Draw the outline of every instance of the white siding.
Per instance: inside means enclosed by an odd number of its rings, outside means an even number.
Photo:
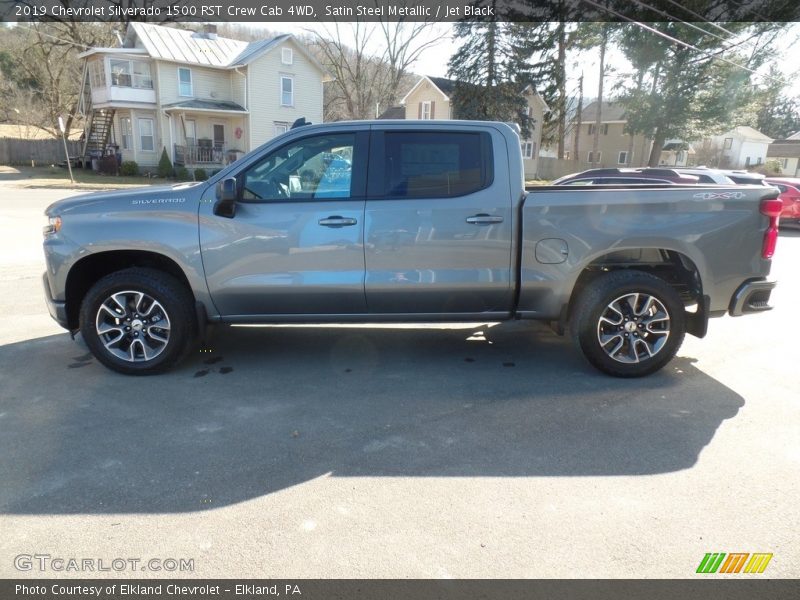
[[[239,68],[239,73],[232,71],[230,75],[231,87],[231,100],[236,103],[245,108],[247,108],[246,89],[246,83],[247,67]]]
[[[211,100],[232,100],[231,77],[242,78],[231,71],[201,67],[193,65],[180,65],[173,63],[160,62],[158,71],[159,75],[159,89],[160,101],[162,105],[188,100],[190,97],[180,96],[178,88],[178,68],[190,68],[192,76],[192,98]]]
[[[294,42],[288,41],[248,65],[248,89],[250,116],[250,148],[254,148],[274,137],[274,122],[286,122],[290,124],[302,116],[312,123],[321,123],[323,118],[322,72],[305,57]],[[293,76],[294,84],[294,107],[281,107],[281,75]],[[293,65],[286,65],[281,62],[281,47],[288,46],[293,48]]]

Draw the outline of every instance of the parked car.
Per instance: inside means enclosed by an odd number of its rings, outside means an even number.
[[[750,172],[742,170],[722,170],[721,172],[731,179],[735,184],[742,185],[763,185],[763,180],[765,179],[765,175],[758,173]]]
[[[375,121],[310,124],[277,137],[203,182],[69,197],[47,207],[44,246],[47,268],[42,278],[49,312],[60,325],[81,335],[99,363],[124,374],[150,374],[168,369],[189,353],[208,324],[278,323],[544,320],[560,333],[569,332],[585,359],[603,372],[619,377],[639,377],[659,370],[673,358],[687,333],[704,338],[709,318],[767,311],[774,282],[767,280],[777,239],[777,188],[722,189],[718,186],[544,186],[525,194],[523,158],[517,133],[504,123],[472,121]],[[329,189],[325,183],[289,184],[334,151],[352,158]]]
[[[678,173],[675,169],[655,168],[599,168],[597,169],[589,169],[581,172],[568,175],[553,181],[553,185],[564,185],[573,180],[591,178],[626,178],[631,177],[639,179],[656,179],[673,183],[688,184],[695,184],[699,182],[699,178],[693,175],[685,175]]]
[[[785,223],[795,225],[800,225],[800,178],[787,178],[769,177],[764,179],[764,183],[778,188],[780,192],[779,199],[783,203],[783,208],[780,216],[781,224]]]
[[[732,179],[721,170],[717,169],[713,169],[706,167],[696,167],[690,168],[676,167],[675,170],[679,173],[698,177],[698,182],[702,184],[711,184],[730,185],[735,183]]]
[[[662,184],[673,185],[673,182],[667,180],[643,177],[618,177],[597,176],[584,178],[568,179],[565,183],[555,184],[553,185],[649,185]]]

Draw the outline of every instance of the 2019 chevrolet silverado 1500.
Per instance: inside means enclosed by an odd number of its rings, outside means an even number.
[[[676,185],[571,187],[552,186],[525,193],[519,137],[511,126],[492,122],[373,121],[310,125],[293,129],[238,160],[206,182],[84,195],[59,201],[48,208],[44,244],[47,266],[44,283],[49,311],[59,324],[73,332],[80,331],[99,362],[128,375],[163,371],[185,356],[207,323],[239,323],[546,320],[559,332],[569,331],[590,364],[611,375],[633,377],[655,372],[674,356],[687,332],[704,337],[709,317],[766,311],[773,282],[767,281],[781,207],[775,188]]]

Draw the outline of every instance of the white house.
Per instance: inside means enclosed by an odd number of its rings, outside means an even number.
[[[219,167],[287,130],[296,119],[303,117],[312,122],[321,122],[323,118],[323,82],[328,78],[323,68],[294,36],[285,35],[250,43],[218,37],[215,26],[207,25],[199,32],[145,23],[130,23],[121,47],[91,49],[79,55],[85,62],[81,111],[86,117],[84,157],[93,152],[102,152],[111,144],[118,146],[125,160],[134,160],[141,166],[155,166],[165,147],[174,164],[190,167]]]
[[[746,168],[762,164],[766,162],[768,146],[774,141],[762,133],[749,126],[740,126],[712,138],[712,142],[721,150],[720,166],[724,168]]]

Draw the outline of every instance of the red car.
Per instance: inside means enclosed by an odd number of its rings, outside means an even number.
[[[791,223],[796,225],[800,225],[800,178],[781,178],[769,177],[764,180],[765,185],[770,185],[779,189],[780,193],[779,198],[783,204],[783,208],[781,212],[780,219],[781,223]]]

